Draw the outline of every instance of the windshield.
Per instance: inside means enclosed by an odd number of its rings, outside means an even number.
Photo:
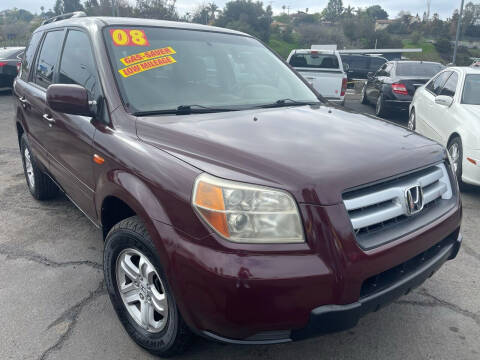
[[[409,63],[404,62],[404,63],[397,63],[396,74],[398,76],[416,76],[424,78],[431,78],[439,72],[444,69],[443,65],[436,63],[414,63],[416,62]]]
[[[476,105],[480,105],[480,75],[467,75],[465,79],[464,88],[462,98],[462,103],[465,104]]]
[[[333,55],[314,53],[307,53],[309,54],[301,53],[297,53],[292,55],[289,62],[291,66],[296,67],[314,68],[333,69],[339,69],[339,62],[337,56]]]
[[[129,111],[133,113],[150,112],[174,109],[187,106],[198,109],[212,108],[233,109],[242,109],[274,103],[285,98],[292,102],[319,103],[318,98],[284,63],[258,41],[249,37],[210,32],[150,27],[106,28],[104,34],[111,61],[113,65],[123,99]]]
[[[21,49],[1,48],[0,49],[0,59],[15,59],[17,55],[21,53]]]

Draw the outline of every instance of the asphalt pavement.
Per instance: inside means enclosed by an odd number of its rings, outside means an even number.
[[[0,359],[70,359],[155,359],[130,340],[114,313],[103,284],[102,261],[103,240],[100,232],[63,195],[52,201],[38,202],[30,196],[24,178],[13,120],[13,100],[9,92],[0,92],[0,328]],[[463,193],[464,215],[463,226],[464,244],[456,260],[450,262],[419,288],[387,307],[362,319],[357,327],[351,330],[295,343],[270,346],[238,346],[218,344],[198,338],[190,350],[179,359],[327,359],[480,359],[480,224],[478,220],[480,207],[480,189],[470,188]],[[365,107],[349,97],[346,106],[357,111],[372,113],[374,108]],[[390,120],[406,125],[406,117],[398,116]]]

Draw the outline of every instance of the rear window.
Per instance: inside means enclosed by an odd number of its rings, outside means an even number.
[[[368,68],[368,60],[370,60],[366,57],[358,56],[342,56],[342,60],[344,64],[346,63],[349,65],[350,69],[357,69],[362,70],[360,69],[367,70]]]
[[[296,67],[314,68],[335,69],[339,69],[339,62],[337,56],[333,55],[325,54],[319,54],[312,53],[308,54],[295,54],[291,57],[289,62],[291,66]]]
[[[444,69],[444,66],[440,64],[430,63],[397,63],[396,74],[398,76],[415,76],[427,78],[431,78],[439,72]]]

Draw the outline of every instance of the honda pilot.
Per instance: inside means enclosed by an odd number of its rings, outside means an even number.
[[[19,76],[14,83],[16,129],[28,188],[36,200],[49,200],[61,191],[104,233],[104,272],[106,288],[122,326],[135,342],[155,355],[172,356],[184,350],[194,334],[225,343],[244,344],[266,344],[290,342],[354,327],[363,315],[375,311],[424,282],[448,260],[455,257],[460,247],[461,202],[457,185],[446,150],[437,143],[398,126],[332,106],[280,58],[252,36],[232,30],[194,24],[142,19],[89,17],[77,12],[48,20],[34,32],[24,56]]]

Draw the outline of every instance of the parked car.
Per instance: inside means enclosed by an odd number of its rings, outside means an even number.
[[[410,107],[410,113],[408,128],[437,141],[448,148],[458,180],[475,185],[480,185],[480,95],[480,69],[469,67],[451,67],[441,72],[417,91]]]
[[[372,56],[356,54],[341,54],[341,58],[344,65],[348,63],[348,71],[346,71],[349,83],[355,80],[366,80],[368,77],[368,73],[376,72],[380,67],[389,60],[379,56]]]
[[[287,59],[287,62],[307,80],[314,88],[318,92],[326,99],[332,102],[338,103],[343,105],[345,100],[345,94],[347,87],[347,76],[344,70],[344,67],[338,51],[317,50],[305,49],[292,50]]]
[[[376,115],[380,117],[386,116],[391,110],[402,111],[407,111],[417,88],[423,85],[441,70],[445,68],[442,64],[434,62],[412,61],[389,61],[382,66],[375,74],[371,73],[362,90],[361,102],[364,104],[376,104]]]
[[[14,79],[17,75],[18,71],[18,66],[20,63],[20,58],[24,51],[25,47],[4,47],[0,49],[0,89],[5,88],[11,88],[13,84]]]
[[[389,123],[331,106],[283,61],[256,39],[241,32],[196,24],[118,17],[95,18],[76,13],[52,19],[34,31],[15,85],[15,122],[28,190],[38,201],[54,197],[60,188],[104,234],[104,281],[114,308],[124,328],[136,343],[156,355],[167,356],[182,352],[194,333],[221,342],[240,344],[266,344],[287,342],[353,327],[364,314],[376,310],[421,284],[448,260],[456,257],[461,243],[461,205],[457,184],[445,149],[436,142]]]

